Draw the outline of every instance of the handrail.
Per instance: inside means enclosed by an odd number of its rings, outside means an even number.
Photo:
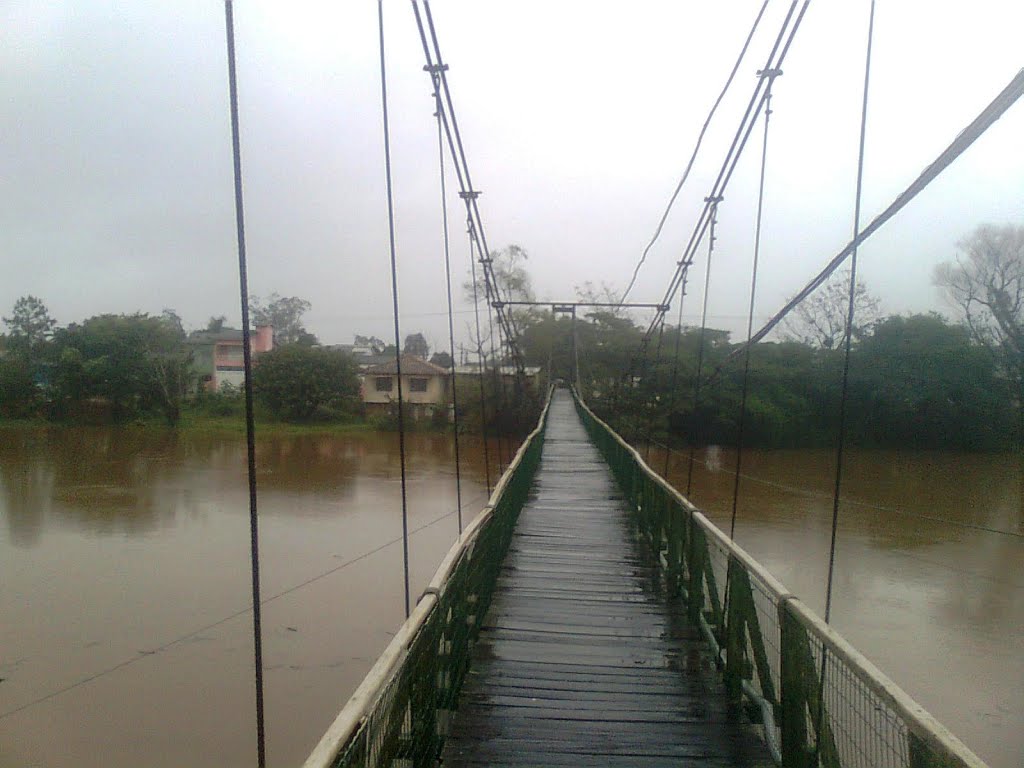
[[[783,765],[895,765],[913,768],[986,768],[986,764],[955,736],[705,516],[690,501],[647,465],[640,454],[590,409],[574,389],[573,393],[586,425],[597,425],[647,482],[627,477],[631,487],[625,488],[639,514],[658,518],[648,532],[660,557],[680,544],[673,536],[689,537],[683,545],[696,546],[697,532],[675,534],[673,516],[681,512],[687,523],[697,528],[705,543],[701,555],[688,561],[685,551],[677,556],[678,566],[686,569],[694,595],[683,586],[679,591],[696,607],[694,617],[704,620],[706,612],[718,617],[718,643],[727,655],[721,662],[727,681],[734,680],[737,696],[744,695],[760,708],[766,700],[773,703],[781,732]],[[705,559],[719,554],[718,577],[725,570],[727,581],[745,579],[747,593],[756,584],[756,597],[751,593],[749,615],[734,623],[715,602],[721,599],[714,573],[701,571]],[[820,685],[822,659],[826,659],[828,678],[840,674],[853,678],[871,697],[872,712],[855,711],[839,690]],[[778,615],[778,644],[767,643],[758,623],[770,618],[765,603]],[[870,755],[866,746],[853,744],[855,727],[863,728],[863,740],[872,742]],[[592,429],[588,429],[615,470],[613,458]],[[868,725],[843,721],[831,708],[844,709],[848,720],[863,719]],[[709,593],[710,611],[705,611],[705,580]],[[759,649],[764,658],[751,661]]]
[[[494,488],[485,506],[469,523],[443,559],[415,607],[303,764],[303,768],[329,768],[338,765],[338,760],[370,718],[388,692],[394,685],[410,655],[410,650],[427,629],[429,623],[437,618],[438,608],[458,567],[465,563],[509,492],[511,486],[524,470],[531,475],[536,466],[527,466],[529,454],[538,454],[553,393],[550,388],[536,427],[526,438]],[[429,734],[428,739],[435,739],[435,734]]]

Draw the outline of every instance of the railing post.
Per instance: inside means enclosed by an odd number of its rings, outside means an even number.
[[[437,723],[437,712],[439,697],[437,681],[437,658],[439,635],[437,628],[439,623],[427,623],[423,629],[423,635],[416,640],[415,654],[418,658],[414,661],[410,659],[413,672],[410,681],[410,709],[412,718],[411,749],[411,760],[413,768],[430,768],[435,765],[440,751]]]
[[[689,618],[695,627],[699,625],[704,602],[704,577],[706,550],[702,534],[694,524],[691,528],[689,543],[688,574],[688,604],[687,609]]]
[[[935,753],[922,739],[913,732],[909,730],[908,737],[909,768],[954,768],[958,764],[951,759],[947,759]]]
[[[806,685],[801,647],[805,630],[790,612],[786,602],[779,604],[781,688],[781,748],[784,768],[807,768],[809,761],[807,732]]]
[[[674,501],[669,504],[669,522],[667,530],[668,543],[666,551],[667,572],[666,579],[666,586],[669,597],[674,598],[679,596],[682,586],[682,577],[684,565],[684,554],[686,522],[684,510]]]
[[[726,664],[724,674],[724,681],[730,706],[737,706],[742,702],[742,681],[746,673],[746,626],[742,596],[739,594],[742,588],[740,584],[743,575],[742,566],[731,557],[728,564],[727,579],[729,598],[726,608],[725,626]]]

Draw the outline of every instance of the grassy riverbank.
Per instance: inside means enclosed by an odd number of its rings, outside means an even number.
[[[245,414],[216,415],[199,411],[185,410],[176,426],[169,426],[165,420],[157,417],[139,418],[130,421],[116,422],[89,420],[66,420],[56,421],[43,418],[0,418],[0,431],[6,430],[36,428],[87,427],[114,427],[125,429],[165,432],[172,431],[187,434],[226,435],[244,435],[246,431]],[[376,419],[355,416],[345,419],[298,422],[287,422],[276,419],[258,409],[256,416],[256,430],[259,435],[333,435],[396,431],[392,424]],[[407,431],[440,433],[448,431],[448,425],[438,426],[426,419],[405,424]]]

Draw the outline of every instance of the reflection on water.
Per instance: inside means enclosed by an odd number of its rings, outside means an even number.
[[[0,766],[246,766],[254,763],[248,544],[248,510],[244,444],[240,437],[178,434],[156,430],[18,428],[0,434]],[[1024,539],[982,531],[982,527],[1022,533],[1021,468],[1017,458],[875,451],[852,453],[847,467],[838,550],[834,623],[850,640],[997,768],[1016,768],[1024,751],[1022,632],[1024,625]],[[356,434],[267,437],[258,442],[268,741],[270,764],[287,765],[302,761],[403,619],[399,465],[396,435]],[[832,455],[818,450],[746,453],[737,526],[738,541],[818,611],[823,607],[831,501]],[[446,435],[408,436],[412,588],[417,595],[456,535],[453,445]],[[699,454],[693,499],[721,526],[728,527],[735,455],[720,449]],[[485,493],[480,444],[466,440],[463,495],[467,519],[483,505]],[[127,662],[131,663],[20,712],[1,716],[47,694]],[[672,457],[671,479],[685,485],[686,457]],[[663,458],[652,453],[651,466],[662,467]]]
[[[1024,655],[1024,504],[1021,460],[1015,455],[972,455],[931,452],[851,451],[845,461],[833,601],[833,624],[859,649],[996,768],[1020,767],[1024,754]],[[745,451],[736,524],[736,540],[820,615],[824,607],[836,458],[828,451]],[[735,452],[716,448],[696,453],[692,500],[726,531],[731,522]],[[669,479],[685,490],[689,456],[672,455]],[[651,466],[664,467],[664,454],[651,454]]]
[[[248,508],[244,442],[240,437],[181,434],[154,430],[21,428],[3,430],[0,450],[0,765],[243,766],[254,762],[248,542]],[[258,440],[257,451],[264,613],[268,746],[271,764],[296,764],[310,750],[403,619],[399,460],[396,434],[270,436]],[[407,435],[411,582],[417,595],[458,533],[452,444],[446,435]],[[462,496],[467,521],[486,501],[480,442],[465,437]],[[99,674],[96,679],[18,712],[20,706]]]

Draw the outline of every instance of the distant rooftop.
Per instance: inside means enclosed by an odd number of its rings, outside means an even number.
[[[402,375],[434,375],[447,376],[449,371],[416,356],[402,354],[401,359]],[[397,371],[395,357],[390,355],[389,361],[376,365],[372,365],[365,369],[365,373],[373,375],[379,374],[384,375],[389,374],[394,375]]]

